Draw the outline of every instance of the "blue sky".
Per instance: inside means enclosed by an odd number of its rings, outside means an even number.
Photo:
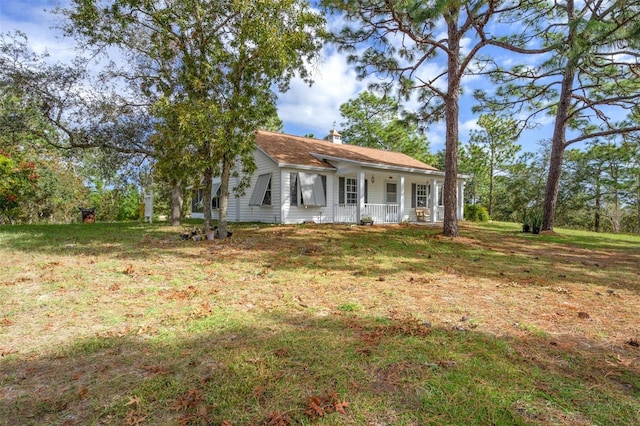
[[[299,80],[293,80],[289,91],[279,95],[278,109],[280,117],[283,121],[285,133],[300,135],[311,133],[320,138],[327,134],[335,122],[340,131],[341,117],[339,111],[340,105],[367,89],[367,81],[358,81],[354,70],[347,62],[344,54],[340,53],[332,46],[325,46],[322,55],[322,61],[314,70],[314,83],[311,87]],[[18,29],[27,34],[31,48],[38,52],[48,51],[53,60],[67,61],[74,57],[73,41],[62,37],[61,32],[52,28],[60,18],[50,12],[61,0],[0,0],[0,32],[5,33]],[[465,82],[465,95],[461,98],[459,139],[464,143],[468,140],[470,130],[476,128],[477,116],[470,111],[473,105],[472,89],[486,83],[473,79]],[[534,131],[525,132],[519,143],[527,150],[535,150],[537,141],[551,136],[551,126],[547,122],[546,125]],[[444,148],[444,123],[437,123],[429,126],[426,131],[433,153]],[[434,63],[430,66],[435,70],[439,65]]]

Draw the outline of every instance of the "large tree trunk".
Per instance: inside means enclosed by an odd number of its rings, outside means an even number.
[[[444,236],[455,237],[459,236],[457,217],[457,173],[458,139],[459,101],[460,79],[459,73],[460,65],[460,36],[457,29],[457,23],[458,14],[452,12],[447,17],[449,44],[451,50],[448,55],[448,69],[449,73],[448,84],[448,92],[445,101],[446,142],[445,153],[445,175],[443,189],[444,216],[443,231]]]
[[[552,231],[554,224],[560,180],[562,172],[563,159],[565,148],[566,115],[561,116],[558,112],[556,119],[556,124],[553,137],[551,154],[546,185],[543,209],[543,223],[542,230]]]
[[[573,64],[569,63],[564,73],[552,140],[552,145],[545,194],[543,210],[543,225],[541,229],[551,231],[553,230],[559,187],[562,171],[563,158],[566,147],[566,130],[571,101],[571,94],[575,72],[575,68]]]
[[[621,227],[621,223],[624,216],[624,212],[620,208],[619,192],[617,188],[615,189],[614,204],[614,209],[612,217],[616,218],[612,222],[615,234],[620,233]],[[616,187],[617,185],[617,179],[616,181]]]
[[[494,171],[493,158],[493,154],[491,160],[490,172],[489,193],[489,200],[488,213],[490,218],[494,217],[493,216],[493,199],[494,177]]]
[[[218,230],[218,234],[220,238],[226,238],[228,229],[227,224],[227,216],[229,193],[229,184],[231,173],[232,161],[225,155],[222,161],[221,179],[219,215]]]
[[[213,170],[209,167],[205,169],[203,176],[204,182],[203,205],[204,222],[203,223],[203,232],[206,232],[212,229],[211,223],[212,211],[212,188]]]
[[[181,224],[183,201],[183,197],[182,182],[179,180],[172,182],[171,197],[171,212],[170,216],[171,226],[180,226]]]
[[[545,194],[543,209],[543,221],[542,230],[553,231],[559,186],[562,172],[563,157],[566,147],[566,135],[567,121],[570,110],[574,80],[576,72],[576,59],[570,58],[565,68],[561,86],[561,91],[556,114],[554,130],[552,138],[552,145]],[[569,22],[572,22],[574,11],[574,4],[573,0],[567,0],[567,11]],[[569,49],[572,49],[574,44],[574,29],[570,29],[567,43]]]
[[[640,234],[640,178],[637,184],[636,194],[637,210],[637,232],[639,236]]]
[[[595,195],[595,203],[594,226],[594,232],[600,232],[601,212],[601,197],[600,182],[598,177],[596,182]]]

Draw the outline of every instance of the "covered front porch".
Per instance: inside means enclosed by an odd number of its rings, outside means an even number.
[[[338,196],[334,200],[338,202],[333,205],[333,221],[337,223],[359,223],[364,220],[371,220],[376,224],[392,224],[406,222],[417,222],[436,223],[444,221],[443,193],[444,173],[439,171],[434,172],[416,171],[411,170],[404,173],[394,173],[390,170],[362,168],[355,170],[352,166],[338,169],[335,192]],[[457,215],[460,220],[463,216],[464,181],[460,179],[457,186]]]

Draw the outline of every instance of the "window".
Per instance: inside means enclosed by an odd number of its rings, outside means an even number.
[[[204,211],[203,208],[203,198],[204,190],[202,189],[197,189],[199,190],[194,190],[192,193],[192,212],[197,213],[201,213]]]
[[[441,185],[436,185],[437,192],[438,198],[438,206],[443,206],[443,186]]]
[[[204,213],[204,189],[198,189],[193,191],[192,196],[192,212],[200,213]],[[212,185],[212,190],[211,205],[212,209],[220,209],[220,203],[219,199],[220,195],[220,188],[221,184],[219,182]]]
[[[300,172],[298,173],[291,173],[290,178],[290,187],[291,205],[305,206],[307,207],[326,206],[326,176],[317,174],[311,174]]]
[[[424,184],[412,184],[412,194],[411,207],[414,208],[427,207],[428,203],[428,186]]]
[[[271,173],[259,175],[250,200],[249,205],[254,206],[271,205]]]
[[[357,189],[357,179],[353,178],[349,178],[339,177],[339,204],[357,204],[358,200]],[[367,203],[368,201],[368,180],[365,180],[364,183],[364,202]]]
[[[212,187],[212,195],[211,199],[212,209],[219,209],[220,207],[220,193],[221,183],[214,183]]]
[[[357,204],[358,199],[357,192],[357,180],[352,178],[346,178],[345,185],[346,200],[346,204]]]
[[[387,182],[386,185],[386,202],[389,203],[397,203],[397,184],[395,183]]]
[[[290,202],[291,206],[298,206],[298,191],[299,193],[298,184],[298,173],[290,173]]]
[[[262,204],[265,205],[270,205],[272,204],[271,199],[271,180],[269,175],[269,178],[266,190],[265,189],[265,193]]]

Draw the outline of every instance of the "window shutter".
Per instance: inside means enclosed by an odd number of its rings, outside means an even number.
[[[415,183],[412,183],[411,190],[412,191],[411,196],[411,207],[414,208],[416,207],[416,195],[417,187]]]
[[[364,202],[367,203],[368,203],[368,180],[365,179],[364,184]]]
[[[266,191],[269,183],[271,179],[271,173],[258,176],[249,204],[251,206],[261,206],[263,202]]]
[[[192,212],[203,212],[202,200],[203,198],[203,189],[199,189],[192,192]]]
[[[214,183],[212,184],[211,197],[212,199],[218,196],[219,196],[220,186],[221,188],[221,184],[219,181],[218,183]]]
[[[302,199],[304,205],[309,207],[324,206],[326,205],[326,199],[324,191],[323,182],[321,176],[317,174],[309,174],[300,172],[298,175]]]
[[[345,204],[345,179],[344,177],[340,177],[339,180],[339,199],[338,203],[341,204]]]
[[[219,202],[221,183],[219,182],[217,183],[213,183],[212,185],[211,198],[211,208],[214,209],[218,209],[219,207]]]
[[[323,188],[323,192],[325,203],[322,205],[325,206],[327,205],[326,199],[327,201],[326,193],[327,195],[327,176],[325,175],[320,175],[321,177]]]
[[[313,192],[315,197],[315,206],[326,206],[326,199],[324,189],[323,181],[320,175],[315,175],[315,179],[313,188]]]

